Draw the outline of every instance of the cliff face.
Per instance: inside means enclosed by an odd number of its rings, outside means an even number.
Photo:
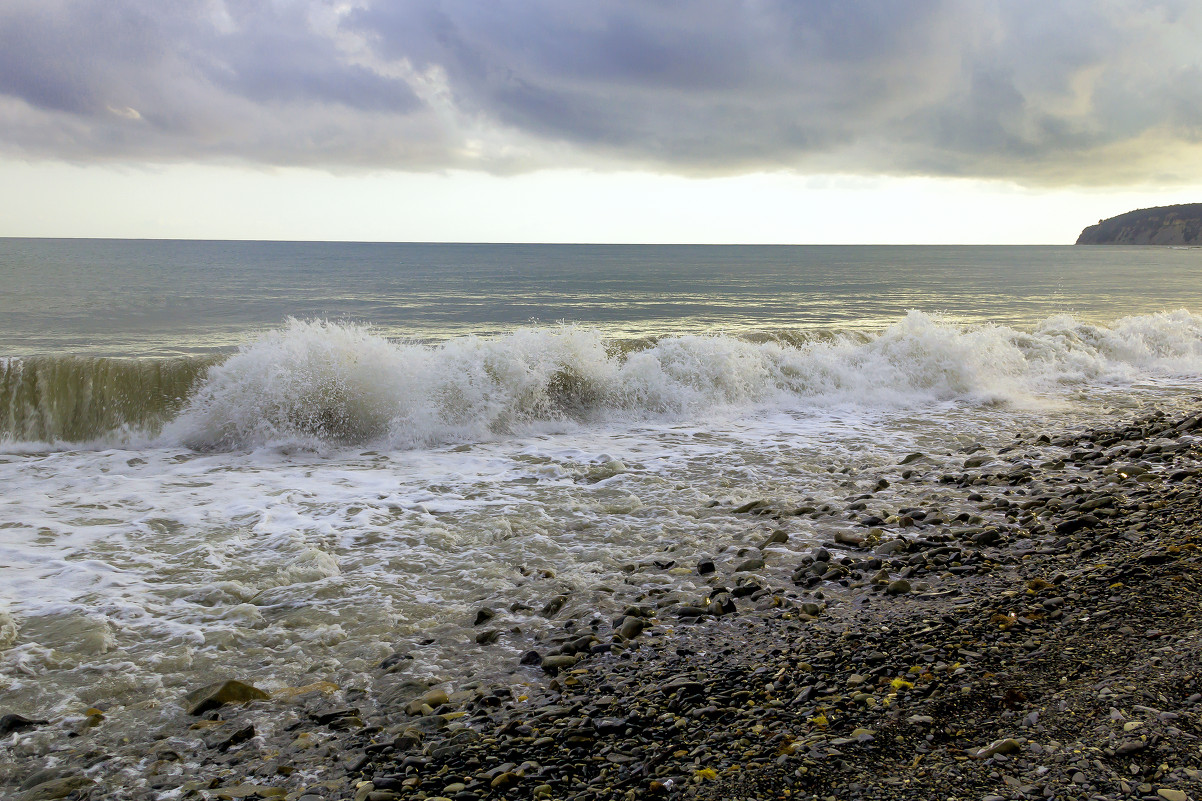
[[[1202,203],[1151,208],[1133,211],[1104,220],[1083,230],[1075,244],[1162,245],[1202,245]]]

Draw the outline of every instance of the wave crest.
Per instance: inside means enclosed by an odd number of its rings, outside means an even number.
[[[382,439],[399,448],[484,439],[518,431],[532,424],[610,418],[685,417],[754,407],[799,408],[845,404],[887,408],[955,398],[980,403],[1025,402],[1070,383],[1126,381],[1153,374],[1202,374],[1202,318],[1185,311],[1125,318],[1106,328],[1062,316],[1049,319],[1031,333],[1000,326],[959,326],[935,315],[913,312],[875,336],[848,333],[801,343],[776,339],[756,342],[729,336],[668,336],[634,349],[613,348],[596,330],[569,327],[522,329],[499,339],[462,338],[436,346],[392,343],[359,325],[293,320],[210,369],[207,379],[166,434],[197,448],[252,447],[274,442],[353,443]]]

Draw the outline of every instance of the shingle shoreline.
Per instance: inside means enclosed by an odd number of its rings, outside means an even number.
[[[529,700],[501,686],[479,690],[472,698],[425,711],[370,746],[353,796],[378,801],[394,798],[806,798],[835,799],[880,798],[1142,798],[1171,801],[1202,796],[1202,631],[1198,613],[1202,588],[1201,432],[1198,414],[1170,419],[1156,415],[1120,428],[1042,438],[966,459],[964,470],[918,479],[918,484],[960,488],[981,511],[976,525],[891,531],[858,549],[834,542],[800,560],[791,589],[766,587],[739,598],[728,581],[695,605],[631,611],[614,628],[638,617],[640,630],[621,653],[562,659],[543,696]],[[754,595],[756,608],[715,615],[714,599],[740,607]],[[901,545],[888,546],[894,533],[906,535]],[[846,565],[829,554],[844,548]]]

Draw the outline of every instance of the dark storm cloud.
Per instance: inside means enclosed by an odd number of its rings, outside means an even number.
[[[883,0],[606,1],[577,4],[561,0],[402,2],[391,0],[191,0],[169,3],[128,0],[10,0],[0,7],[0,142],[9,152],[73,159],[236,159],[275,164],[351,165],[430,169],[465,167],[500,171],[555,166],[637,167],[708,174],[772,168],[1007,177],[1030,182],[1122,182],[1202,141],[1202,9],[1194,2],[1145,2],[993,0]]]
[[[579,5],[551,1],[512,5],[452,2],[431,6],[381,3],[353,14],[347,24],[377,36],[382,53],[445,69],[463,106],[519,129],[574,142],[617,149],[629,156],[723,168],[731,161],[791,160],[809,150],[826,147],[889,113],[904,91],[923,92],[927,72],[938,72],[939,53],[930,54],[947,16],[936,3],[887,4],[693,2],[686,5],[638,2]]]

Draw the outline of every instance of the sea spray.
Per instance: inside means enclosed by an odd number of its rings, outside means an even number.
[[[320,444],[352,444],[380,440],[400,449],[482,440],[534,430],[538,424],[582,424],[617,420],[691,420],[699,415],[752,413],[763,409],[800,410],[850,404],[871,408],[895,408],[949,400],[1027,405],[1052,400],[1059,386],[1087,381],[1128,381],[1165,373],[1202,371],[1202,319],[1185,311],[1121,319],[1110,329],[1059,316],[1029,333],[1001,326],[962,326],[916,311],[872,337],[848,333],[797,344],[717,335],[666,336],[637,349],[614,349],[596,330],[572,327],[523,329],[496,339],[466,337],[433,346],[393,343],[361,326],[293,320],[211,369],[204,384],[165,435],[197,448],[254,447],[280,441]]]
[[[417,365],[403,357],[404,346],[395,346],[359,326],[290,320],[286,329],[271,331],[208,371],[203,384],[190,399],[182,417],[167,427],[164,438],[200,448],[240,447],[291,438],[319,441],[358,441],[382,435],[413,382],[407,371]]]

